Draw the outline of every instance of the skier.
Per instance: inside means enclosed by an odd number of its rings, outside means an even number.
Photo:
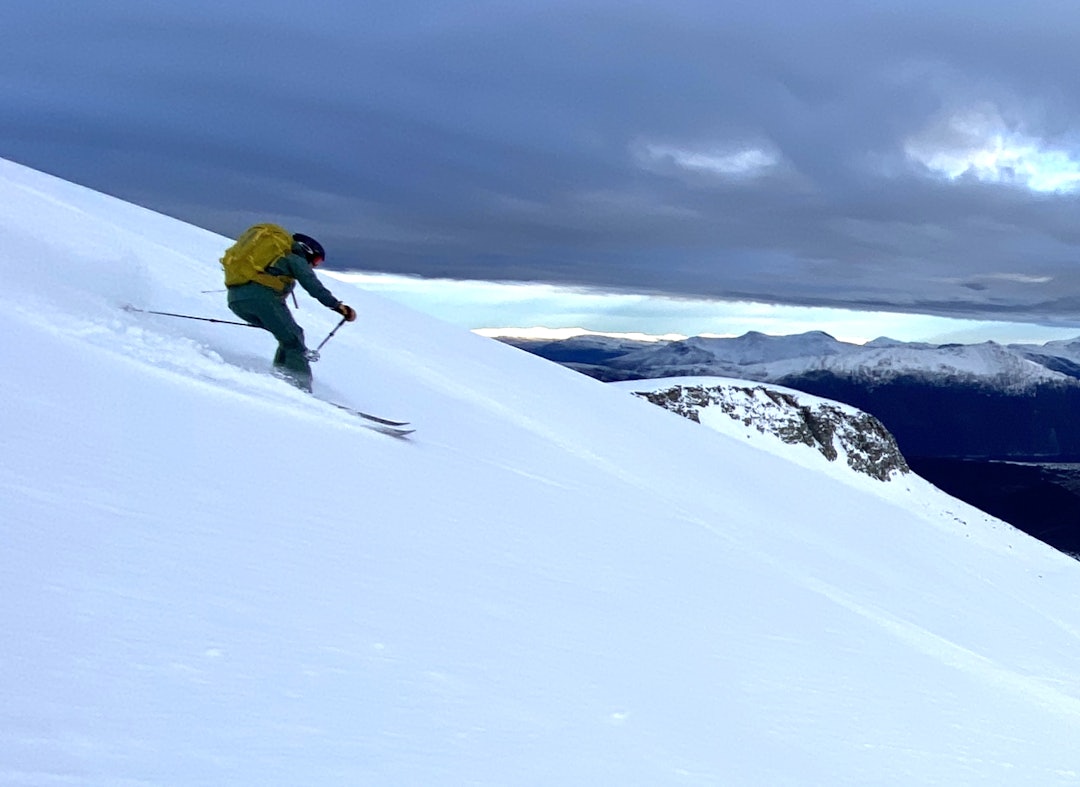
[[[275,373],[307,392],[312,391],[312,376],[310,361],[317,357],[306,349],[303,331],[291,314],[285,299],[292,293],[297,281],[314,298],[327,307],[340,313],[349,323],[357,319],[355,310],[337,299],[319,280],[313,271],[325,258],[324,248],[315,239],[296,232],[292,237],[291,252],[279,257],[264,268],[263,273],[275,278],[275,287],[254,280],[228,287],[227,303],[231,311],[246,322],[270,332],[279,342],[273,361]]]

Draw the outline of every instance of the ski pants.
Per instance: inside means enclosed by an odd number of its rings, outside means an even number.
[[[303,330],[295,321],[283,298],[272,297],[244,299],[230,302],[229,307],[238,317],[255,326],[270,332],[279,342],[273,361],[275,372],[299,388],[308,392],[312,391],[312,371],[307,357]]]

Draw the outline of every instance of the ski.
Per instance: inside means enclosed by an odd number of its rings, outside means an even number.
[[[407,428],[387,426],[375,422],[361,421],[358,426],[393,437],[403,438],[411,434],[417,430],[411,428]]]
[[[388,426],[397,427],[405,427],[409,426],[409,421],[398,421],[389,419],[363,412],[352,407],[333,402],[322,400],[328,404],[353,414],[364,419]]]
[[[397,421],[366,413],[351,407],[330,401],[321,400],[330,405],[360,418],[367,422],[364,425],[377,431],[394,436],[404,436],[412,433],[416,430],[406,421]]]

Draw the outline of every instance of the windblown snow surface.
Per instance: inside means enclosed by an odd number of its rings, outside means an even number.
[[[267,374],[273,340],[256,329],[126,313],[123,304],[228,319],[217,262],[227,239],[4,161],[0,166],[0,334],[5,338],[0,386],[0,783],[7,785],[1039,785],[1080,784],[1080,564],[908,476],[888,484],[790,459],[786,446],[713,431],[552,363],[407,310],[323,274],[330,287],[361,314],[328,343],[316,368],[316,394],[418,425],[408,440],[386,437]],[[298,316],[315,344],[333,328],[336,316],[301,293]]]

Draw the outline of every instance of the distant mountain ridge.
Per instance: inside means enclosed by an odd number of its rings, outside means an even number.
[[[694,337],[682,340],[650,342],[591,335],[553,341],[505,338],[504,342],[578,370],[604,381],[680,376],[723,376],[774,382],[782,378],[824,370],[855,375],[879,381],[898,376],[923,375],[934,379],[944,375],[985,382],[996,387],[1028,388],[1047,382],[1080,381],[1080,339],[1043,345],[1002,345],[991,341],[979,344],[944,344],[906,343],[882,337],[862,345],[839,341],[825,332],[814,331],[790,336],[772,336],[753,331],[734,338]]]
[[[1080,456],[1080,354],[1080,339],[1035,345],[905,343],[883,337],[863,345],[842,342],[822,331],[787,336],[771,336],[755,332],[732,338],[695,337],[678,341],[646,342],[592,335],[557,341],[503,339],[510,344],[603,381],[714,376],[777,384],[852,405],[881,419],[907,456],[945,457],[1054,458]]]

